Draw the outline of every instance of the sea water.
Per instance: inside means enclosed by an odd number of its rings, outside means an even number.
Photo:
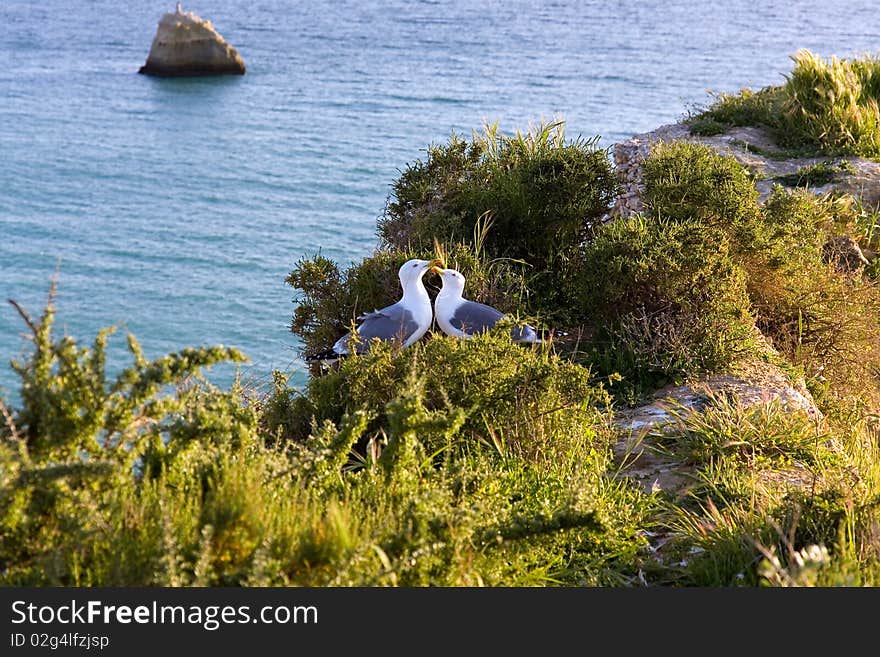
[[[260,387],[279,369],[297,386],[307,381],[296,338],[288,329],[297,294],[284,280],[298,260],[320,252],[345,266],[366,256],[377,246],[376,227],[394,181],[408,164],[424,158],[427,146],[496,122],[506,134],[544,120],[563,119],[568,137],[598,137],[602,147],[677,120],[711,100],[711,94],[782,83],[799,47],[828,58],[878,53],[880,23],[873,0],[756,3],[738,0],[721,3],[626,0],[615,2],[340,1],[224,0],[183,2],[183,9],[207,18],[246,61],[247,74],[212,78],[158,79],[136,74],[148,53],[159,19],[176,4],[166,1],[1,0],[0,5],[0,354],[0,398],[15,399],[18,381],[8,362],[28,353],[27,326],[7,299],[13,299],[35,318],[43,311],[52,278],[56,278],[57,331],[88,345],[102,326],[120,327],[110,347],[110,372],[130,364],[123,335],[133,332],[150,358],[188,346],[220,344],[241,348],[251,360],[239,372],[244,381]],[[217,365],[208,376],[221,386],[232,382],[234,367]]]

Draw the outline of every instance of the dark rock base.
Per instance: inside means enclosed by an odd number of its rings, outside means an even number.
[[[245,67],[232,64],[222,67],[214,65],[209,66],[200,64],[167,66],[154,64],[148,62],[139,68],[138,73],[158,77],[180,77],[214,75],[245,75]]]

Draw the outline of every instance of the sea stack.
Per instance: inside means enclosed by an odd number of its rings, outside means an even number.
[[[178,2],[176,12],[163,14],[159,24],[146,62],[137,73],[166,77],[226,74],[245,74],[245,64],[235,48],[226,42],[209,21],[201,18],[192,12],[184,12]]]

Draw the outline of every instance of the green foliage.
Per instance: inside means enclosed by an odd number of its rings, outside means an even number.
[[[54,341],[52,333],[54,310],[54,286],[40,321],[35,322],[15,303],[16,308],[31,330],[34,349],[32,356],[24,361],[13,361],[12,366],[21,379],[21,407],[15,418],[18,431],[32,457],[63,461],[80,461],[111,449],[122,462],[130,462],[146,432],[132,429],[155,428],[161,419],[180,409],[170,397],[158,395],[168,386],[181,383],[196,375],[204,368],[223,361],[243,362],[246,357],[236,349],[221,347],[188,348],[152,361],[146,360],[136,339],[129,334],[128,343],[135,364],[119,373],[115,381],[108,381],[105,370],[107,341],[113,330],[100,330],[91,349],[79,347],[68,335]]]
[[[653,220],[638,215],[606,224],[586,249],[580,287],[586,296],[584,304],[606,321],[596,343],[606,340],[605,349],[613,353],[613,363],[626,376],[653,372],[671,376],[700,371],[715,371],[729,364],[749,346],[753,320],[750,314],[744,274],[731,257],[728,237],[721,230],[697,221]]]
[[[237,400],[237,391],[223,392],[194,385],[201,369],[223,361],[242,361],[245,357],[235,349],[220,347],[191,348],[148,362],[134,337],[128,336],[134,363],[109,382],[105,370],[108,329],[100,331],[92,348],[81,348],[68,335],[56,340],[52,333],[54,313],[54,284],[42,317],[36,322],[14,303],[30,330],[34,348],[30,358],[12,363],[21,380],[21,407],[14,412],[6,411],[7,431],[0,434],[3,440],[0,527],[0,564],[7,579],[27,583],[53,583],[69,577],[81,555],[83,535],[88,534],[99,511],[99,500],[142,472],[145,464],[162,465],[172,454],[186,451],[197,440],[202,450],[214,440],[237,441],[255,425],[253,414]],[[168,389],[177,386],[176,394]]]
[[[643,180],[645,187],[643,201],[649,214],[675,221],[695,221],[727,231],[733,243],[734,252],[749,249],[759,228],[760,216],[757,191],[748,170],[733,159],[719,155],[705,145],[686,142],[673,142],[656,145],[644,165]]]
[[[793,58],[795,65],[783,88],[780,122],[786,132],[778,131],[781,146],[813,145],[824,153],[833,154],[849,153],[874,157],[880,156],[880,117],[876,84],[880,60],[870,57],[861,60],[854,66],[852,62],[833,57],[827,62],[807,51],[801,50]]]
[[[36,354],[18,367],[30,394],[26,412],[5,409],[0,443],[0,581],[8,585],[327,586],[402,585],[617,585],[634,583],[643,539],[636,533],[653,503],[632,486],[615,480],[609,451],[598,438],[599,414],[588,408],[602,393],[585,381],[570,380],[579,369],[490,335],[480,339],[491,349],[521,353],[509,370],[471,400],[462,375],[448,389],[470,403],[467,409],[444,400],[425,379],[416,380],[411,372],[389,392],[383,407],[383,437],[359,463],[350,461],[352,448],[370,429],[372,414],[356,410],[343,414],[339,421],[323,420],[302,442],[279,444],[277,431],[265,435],[283,408],[248,396],[239,387],[223,392],[207,384],[184,384],[182,377],[196,370],[177,367],[176,356],[149,362],[136,352],[135,363],[121,378],[129,389],[148,390],[147,377],[175,386],[174,392],[143,397],[132,414],[105,412],[98,421],[76,425],[78,433],[63,433],[64,444],[48,433],[55,424],[27,419],[48,417],[39,400],[63,400],[86,409],[109,386],[89,370],[82,380],[65,375],[105,356],[101,345],[94,352],[78,351],[73,339],[52,340],[50,310],[35,327]],[[547,418],[545,428],[572,426],[568,440],[545,446],[544,458],[518,459],[516,444],[504,448],[504,437],[482,426],[482,439],[453,450],[471,419],[494,420],[489,394],[516,404],[510,386],[535,386],[511,412],[525,423]],[[433,340],[439,355],[420,355],[440,366],[457,358],[474,360],[479,347],[444,339]],[[102,430],[111,417],[128,441],[122,450],[117,439],[90,440],[92,434],[115,436]],[[353,380],[357,369],[390,354],[357,356],[348,367]],[[77,360],[58,370],[60,356]],[[562,399],[571,402],[570,408],[550,408]],[[279,375],[275,396],[287,386]],[[477,438],[476,422],[466,432]],[[568,420],[551,419],[569,412]]]
[[[776,184],[762,207],[761,227],[756,231],[751,251],[743,262],[752,275],[750,292],[755,295],[760,288],[760,279],[768,275],[769,271],[780,271],[788,275],[821,262],[822,246],[829,236],[837,231],[839,209],[830,197],[819,197],[805,190],[786,190]],[[841,230],[845,232],[845,227],[841,226]]]
[[[823,245],[836,234],[858,235],[868,247],[873,238],[871,213],[852,201],[851,197],[817,196],[804,190],[786,190],[777,185],[761,207],[753,185],[743,167],[701,145],[681,142],[659,145],[645,163],[645,203],[658,218],[654,230],[669,255],[655,262],[638,229],[615,239],[629,244],[627,253],[643,262],[639,270],[623,269],[607,280],[596,274],[591,288],[612,290],[616,279],[628,285],[608,298],[605,305],[627,309],[624,300],[647,297],[681,302],[694,293],[682,285],[669,285],[660,273],[670,271],[684,283],[703,271],[701,281],[711,280],[722,286],[727,277],[713,272],[712,263],[727,262],[727,267],[744,273],[745,296],[716,295],[720,305],[705,308],[694,302],[690,307],[710,319],[725,309],[735,317],[746,305],[757,327],[792,364],[805,370],[811,389],[822,398],[860,393],[865,399],[877,399],[880,344],[875,309],[880,298],[875,285],[866,277],[842,275],[823,259]],[[676,354],[671,338],[659,343],[665,333],[690,343],[700,335],[688,336],[676,323],[666,332],[650,324],[650,312],[629,323],[642,327],[639,332],[619,328],[608,336],[617,351],[632,334],[654,338],[659,347],[648,351],[654,360]],[[606,243],[603,235],[587,248],[586,270],[608,272],[606,263],[621,261],[620,247],[591,254]],[[730,335],[733,348],[738,340],[742,352],[750,347],[742,327]],[[734,354],[727,350],[725,358],[708,361],[714,368],[730,363]],[[616,356],[611,363],[625,373],[628,359]],[[677,230],[659,228],[669,221],[688,222]],[[684,358],[679,366],[684,370],[695,370],[693,359]],[[718,253],[707,253],[717,243]],[[670,291],[660,292],[661,282]],[[722,323],[717,330],[726,334]]]
[[[410,164],[393,186],[393,195],[379,224],[379,235],[385,245],[400,250],[427,251],[435,240],[466,243],[476,248],[479,242],[489,259],[506,258],[527,262],[533,273],[530,286],[539,305],[534,309],[554,321],[560,320],[552,314],[571,305],[566,282],[569,271],[577,265],[578,245],[592,232],[617,196],[619,186],[606,151],[597,148],[597,139],[567,141],[562,123],[542,124],[525,134],[517,131],[512,137],[500,134],[496,125],[486,127],[484,135],[474,135],[470,143],[453,134],[448,144],[430,146],[427,161]],[[490,222],[491,230],[481,231],[480,222]]]
[[[857,462],[873,458],[877,448],[869,434],[852,425],[842,426],[821,422],[772,401],[749,407],[719,394],[708,398],[706,409],[697,413],[675,412],[673,425],[655,433],[659,443],[696,467],[686,500],[670,503],[667,523],[673,535],[671,552],[682,557],[686,565],[676,579],[679,584],[705,586],[829,586],[876,585],[878,572],[878,545],[873,537],[878,519],[876,463],[866,468]],[[854,477],[855,467],[863,474]]]
[[[777,103],[778,87],[768,87],[757,91],[745,88],[737,94],[720,93],[715,95],[715,100],[708,109],[689,117],[687,122],[692,133],[707,136],[723,133],[731,126],[754,126],[767,125]]]
[[[470,143],[453,134],[448,144],[430,146],[427,161],[410,164],[393,186],[393,196],[379,225],[379,234],[386,244],[401,249],[430,250],[435,238],[457,241],[471,241],[478,218],[489,212],[494,226],[485,243],[490,255],[524,259],[539,269],[546,268],[556,252],[568,250],[607,210],[616,195],[617,185],[606,151],[596,148],[597,139],[567,141],[562,122],[541,125],[529,132],[506,136],[498,132],[497,125],[487,126],[484,135],[474,135]]]
[[[713,464],[720,459],[730,459],[751,468],[765,467],[771,460],[783,465],[794,462],[812,464],[817,457],[817,449],[823,438],[817,431],[815,420],[794,408],[786,408],[778,401],[746,406],[737,400],[717,396],[707,400],[706,408],[698,413],[688,413],[684,408],[673,411],[676,428],[664,430],[658,437],[660,443],[666,445],[686,462],[702,465]]]
[[[425,428],[419,435],[421,442],[431,451],[448,448],[450,440],[464,444],[484,443],[501,452],[529,458],[552,457],[556,450],[584,436],[596,437],[601,427],[599,409],[610,401],[601,386],[592,382],[589,370],[559,357],[546,349],[524,347],[510,341],[509,330],[500,327],[492,332],[465,341],[438,335],[404,350],[396,350],[386,344],[376,344],[368,354],[346,358],[336,371],[312,379],[309,384],[310,413],[319,421],[336,420],[361,408],[380,413],[371,427],[376,436],[388,432],[392,418],[388,416],[388,406],[405,391],[417,386],[424,387],[423,402],[428,412],[455,413],[460,418],[453,433]]]
[[[698,134],[717,134],[730,126],[767,126],[779,145],[794,153],[809,153],[829,155],[858,155],[875,159],[880,157],[880,83],[880,59],[870,55],[850,60],[833,57],[827,61],[806,50],[800,50],[792,58],[795,64],[784,85],[764,88],[756,93],[745,89],[738,95],[720,94],[713,105],[689,119],[691,129]]]
[[[790,362],[802,368],[813,393],[821,400],[856,394],[866,400],[877,400],[880,389],[880,328],[876,321],[880,307],[880,291],[868,277],[839,274],[832,265],[823,261],[822,245],[833,234],[857,234],[859,223],[865,218],[848,198],[817,197],[803,190],[787,191],[777,187],[764,207],[764,227],[759,249],[743,263],[749,274],[748,289],[757,325]]]

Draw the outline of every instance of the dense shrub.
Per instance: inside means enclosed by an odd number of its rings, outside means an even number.
[[[497,131],[497,126],[487,127],[484,136],[475,135],[469,143],[454,134],[446,145],[433,145],[428,150],[428,159],[409,165],[393,186],[393,195],[379,224],[379,234],[387,245],[400,249],[429,250],[435,238],[467,242],[473,239],[478,220],[487,215],[491,217],[492,228],[484,243],[490,255],[524,259],[540,270],[545,268],[557,252],[567,250],[607,212],[617,193],[617,182],[606,152],[596,146],[597,139],[566,141],[562,122],[542,125],[529,132],[506,136]]]
[[[792,364],[802,368],[816,393],[827,394],[826,382],[833,379],[838,395],[858,390],[869,398],[876,398],[880,347],[876,309],[879,298],[875,284],[862,276],[843,275],[823,259],[823,246],[833,235],[857,235],[868,247],[874,239],[871,216],[850,197],[813,194],[803,189],[788,190],[777,185],[763,205],[757,204],[757,192],[744,167],[702,145],[683,142],[657,145],[645,163],[645,203],[660,226],[666,221],[687,222],[694,235],[683,239],[687,243],[710,228],[723,233],[709,240],[723,245],[725,256],[743,272],[748,305],[758,328]],[[693,261],[708,263],[721,254],[708,254],[696,246],[688,246],[664,259],[662,268],[645,265],[641,271],[655,286],[666,269],[686,277],[693,271]],[[658,340],[664,333],[640,318],[641,334]],[[641,298],[629,290],[612,296],[614,308],[625,298]],[[620,338],[634,332],[617,330],[612,334],[616,349],[627,341]],[[640,279],[627,270],[618,279],[635,286]],[[688,299],[688,293],[672,288],[669,297]],[[601,252],[591,257],[598,264],[611,256]],[[661,343],[660,353],[668,356],[676,351]],[[613,284],[598,277],[593,285],[598,288]],[[630,252],[634,258],[644,247],[632,247]],[[591,254],[603,241],[599,240],[587,250]],[[688,335],[675,328],[673,335]]]
[[[586,249],[581,281],[585,306],[594,309],[595,316],[603,319],[599,339],[608,340],[604,348],[613,354],[611,362],[629,376],[651,372],[672,376],[689,372],[720,370],[749,348],[753,320],[750,314],[744,274],[731,257],[729,239],[723,231],[695,220],[683,221],[659,220],[637,215],[609,223],[600,230]]]
[[[508,137],[499,133],[496,126],[487,128],[484,136],[475,135],[469,143],[454,135],[447,144],[430,147],[427,160],[409,165],[393,186],[393,195],[379,224],[379,235],[385,244],[398,250],[413,249],[419,251],[430,249],[435,239],[482,246],[488,259],[507,258],[526,262],[532,274],[530,286],[540,306],[535,309],[554,321],[553,312],[565,314],[572,301],[566,283],[568,273],[577,265],[578,247],[605,215],[620,188],[606,151],[596,147],[597,139],[566,141],[562,123],[554,123]]]
[[[310,380],[306,411],[320,422],[327,419],[337,422],[345,415],[363,409],[373,415],[371,430],[377,435],[388,428],[387,405],[406,391],[416,386],[424,387],[424,404],[428,412],[461,412],[461,423],[450,436],[464,445],[482,441],[521,457],[536,458],[550,455],[570,443],[591,435],[600,442],[601,424],[600,408],[610,402],[601,386],[593,382],[589,370],[559,357],[547,349],[527,347],[511,342],[508,330],[499,329],[466,341],[436,335],[404,350],[396,350],[386,344],[376,344],[370,353],[345,359],[337,370]],[[421,435],[421,440],[429,450],[442,448],[446,438]]]
[[[385,388],[371,392],[368,373],[387,366],[388,352],[355,358],[347,368],[350,386],[384,413],[383,437],[361,461],[350,461],[350,449],[369,429],[370,409],[343,413],[338,422],[321,421],[303,442],[276,444],[277,434],[265,435],[267,404],[236,385],[226,392],[196,378],[199,368],[225,358],[240,359],[236,351],[205,347],[147,362],[131,339],[135,363],[111,383],[103,373],[105,332],[91,349],[80,349],[72,338],[53,339],[51,304],[39,322],[29,319],[35,341],[34,356],[17,364],[24,400],[21,408],[0,408],[0,582],[7,585],[164,585],[168,586],[365,585],[627,585],[635,583],[644,537],[637,531],[654,503],[633,486],[614,480],[610,453],[597,437],[598,414],[588,408],[602,393],[586,382],[586,371],[528,350],[487,335],[487,349],[499,351],[496,361],[511,360],[504,375],[488,376],[489,384],[465,386],[466,373],[449,371],[477,360],[478,347],[445,339],[433,340],[440,356],[424,352],[418,359],[449,366],[416,380],[372,382]],[[544,451],[544,458],[518,459],[528,429],[502,423],[489,398],[509,402],[505,409],[528,427],[544,428],[548,435],[529,437],[531,449]],[[470,421],[472,431],[490,439],[450,449]],[[566,439],[557,441],[551,431],[570,429]],[[511,388],[517,385],[526,391],[518,403]]]
[[[216,347],[189,348],[148,362],[134,337],[128,336],[134,363],[111,381],[105,373],[106,346],[112,330],[101,330],[90,349],[79,347],[69,335],[56,340],[52,332],[55,311],[52,296],[38,321],[16,306],[31,331],[34,348],[30,357],[12,363],[21,380],[20,407],[11,411],[0,405],[6,421],[0,428],[0,568],[3,581],[22,583],[71,583],[88,544],[85,540],[100,522],[106,501],[147,469],[158,475],[172,458],[194,451],[200,455],[213,450],[217,444],[238,445],[251,433],[257,421],[250,409],[239,402],[240,390],[204,390],[195,384],[201,369],[226,360],[242,361],[245,357],[235,349]]]
[[[644,192],[643,199],[648,214],[673,221],[694,221],[722,229],[729,234],[735,252],[752,248],[761,225],[757,191],[749,171],[732,158],[720,155],[705,145],[681,141],[657,144],[643,165]]]
[[[867,400],[876,400],[880,389],[880,324],[876,321],[880,310],[880,292],[873,280],[861,275],[849,275],[836,271],[834,263],[823,261],[822,246],[831,235],[856,233],[859,220],[854,204],[847,198],[819,197],[802,190],[789,191],[777,187],[764,206],[762,239],[753,256],[743,261],[748,274],[748,290],[757,325],[790,362],[802,368],[813,391],[821,397],[858,395]]]

